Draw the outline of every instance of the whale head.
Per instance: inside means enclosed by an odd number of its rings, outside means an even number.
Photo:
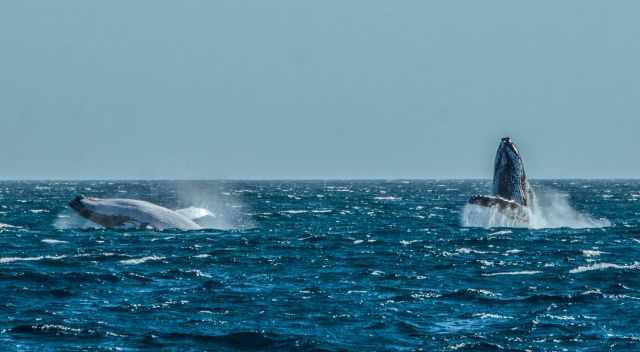
[[[113,214],[110,210],[109,207],[104,205],[100,198],[86,197],[82,195],[77,195],[68,205],[81,216],[100,225],[107,227],[111,227],[118,226],[130,220],[128,217]]]
[[[494,195],[509,200],[511,200],[523,206],[527,206],[529,201],[528,193],[528,184],[522,158],[520,153],[516,145],[509,136],[501,139],[501,141],[496,154],[494,167],[493,190]]]

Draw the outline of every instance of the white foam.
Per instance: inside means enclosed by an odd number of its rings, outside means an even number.
[[[376,200],[391,201],[403,200],[402,199],[401,197],[387,196],[378,196],[373,198]]]
[[[621,265],[610,263],[598,263],[590,265],[584,266],[580,266],[569,271],[572,274],[585,272],[589,271],[600,270],[612,269],[623,270],[636,270],[640,269],[640,263],[636,262],[633,264],[625,265]]]
[[[510,234],[513,232],[509,230],[503,230],[501,231],[493,232],[488,234],[487,236],[494,236]]]
[[[201,277],[212,278],[212,276],[208,274],[204,273],[201,271],[197,269],[191,269],[193,270],[188,270],[185,272],[194,273],[197,277]]]
[[[530,221],[526,222],[518,219],[518,217],[509,214],[509,210],[500,210],[496,207],[486,207],[470,204],[466,204],[463,210],[461,221],[463,227],[473,227],[494,228],[498,227],[544,229],[545,228],[599,228],[612,226],[608,219],[597,219],[580,213],[569,204],[569,198],[567,194],[551,190],[546,190],[534,194],[532,205],[526,209]]]
[[[41,240],[41,242],[49,244],[59,244],[68,243],[67,241],[51,239],[45,239]]]
[[[561,316],[549,314],[546,314],[542,316],[549,319],[558,320],[576,320],[576,318],[572,316],[565,315]]]
[[[280,212],[280,213],[289,214],[301,214],[309,212],[306,210],[285,210]]]
[[[474,316],[484,320],[485,319],[512,319],[512,317],[506,316],[490,313],[476,313],[472,315]]]
[[[467,291],[480,294],[485,296],[492,297],[496,297],[501,295],[502,294],[491,292],[493,291],[483,289],[479,289],[469,288],[471,289],[467,289]]]
[[[461,247],[463,248],[460,248],[456,249],[456,252],[463,254],[469,254],[473,253],[478,254],[485,254],[488,252],[482,251],[481,251],[469,248]]]
[[[400,243],[401,244],[405,246],[415,243],[418,243],[423,241],[421,240],[401,240]]]
[[[146,257],[123,260],[120,261],[121,264],[130,265],[136,265],[144,263],[150,261],[157,261],[165,259],[165,257],[157,256],[148,256]]]
[[[601,256],[599,255],[604,254],[607,252],[603,252],[598,250],[582,250],[583,255],[586,257],[590,257]]]
[[[493,276],[512,275],[533,275],[541,273],[541,271],[515,271],[511,272],[498,272],[494,273],[482,274],[484,276]]]
[[[62,255],[58,256],[48,256],[26,257],[6,257],[0,258],[0,264],[10,263],[20,261],[38,261],[43,259],[56,260],[62,259],[66,257],[65,255]]]

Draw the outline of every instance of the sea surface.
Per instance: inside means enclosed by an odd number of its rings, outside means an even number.
[[[530,226],[504,223],[465,204],[470,195],[490,193],[490,180],[386,181],[272,181],[150,182],[0,182],[0,351],[522,351],[640,351],[640,181],[610,180],[548,180],[531,182],[540,203],[537,218]],[[216,215],[211,229],[192,231],[111,230],[98,228],[76,216],[66,205],[76,195],[145,199],[170,208],[205,207]]]

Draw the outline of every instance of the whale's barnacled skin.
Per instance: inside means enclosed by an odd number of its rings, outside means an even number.
[[[73,209],[81,216],[93,222],[108,228],[123,226],[130,226],[142,228],[149,227],[160,230],[167,229],[194,230],[201,228],[198,224],[185,216],[169,209],[145,201],[130,199],[104,199],[78,196],[68,204]]]
[[[500,209],[508,209],[521,211],[520,207],[529,207],[531,200],[531,194],[526,176],[522,159],[516,146],[509,137],[505,137],[501,141],[496,154],[494,167],[493,190],[493,196],[474,196],[470,198],[469,203],[487,207],[497,207]]]

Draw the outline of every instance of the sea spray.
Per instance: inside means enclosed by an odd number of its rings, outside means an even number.
[[[600,228],[612,225],[607,219],[597,219],[585,214],[579,212],[571,206],[568,194],[551,189],[546,189],[539,191],[530,188],[532,193],[531,202],[531,206],[525,209],[528,213],[528,222],[518,220],[517,217],[508,214],[508,210],[501,210],[496,207],[483,207],[471,204],[466,204],[463,210],[461,218],[462,227],[482,227],[486,228],[503,227],[529,228],[533,229],[554,228]]]
[[[178,210],[179,213],[196,215],[197,221],[203,228],[226,230],[243,229],[256,227],[254,221],[246,214],[247,207],[240,197],[226,191],[223,183],[217,183],[215,188],[210,183],[190,182],[179,182],[176,186],[177,196],[181,203],[187,205],[186,208]]]
[[[103,227],[80,216],[71,209],[63,209],[57,216],[53,222],[53,227],[58,230],[81,229],[98,229]]]

